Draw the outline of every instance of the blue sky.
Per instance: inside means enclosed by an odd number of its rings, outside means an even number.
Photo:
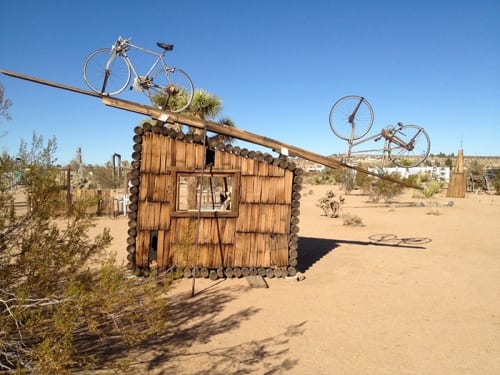
[[[431,153],[455,153],[463,147],[465,155],[500,155],[500,0],[436,0],[406,1],[402,0],[314,1],[280,0],[144,1],[19,0],[3,1],[0,28],[0,68],[86,89],[81,72],[84,59],[92,50],[111,46],[117,36],[131,37],[136,44],[155,50],[157,40],[175,44],[174,52],[167,54],[167,62],[188,72],[197,88],[202,88],[219,96],[224,102],[223,115],[232,118],[239,128],[325,155],[344,152],[348,146],[331,132],[328,119],[331,106],[340,97],[353,94],[366,97],[374,108],[375,121],[370,134],[398,121],[423,126],[431,136]],[[12,121],[2,121],[0,127],[9,133],[0,139],[1,151],[17,154],[21,138],[30,142],[33,131],[47,139],[55,134],[58,146],[57,157],[61,165],[75,158],[77,148],[81,146],[84,163],[105,164],[115,152],[128,161],[132,152],[133,129],[144,117],[105,106],[97,99],[1,75],[0,80],[13,104],[10,110]],[[147,103],[147,98],[125,92],[121,98]],[[134,61],[148,63],[139,55],[130,55]]]

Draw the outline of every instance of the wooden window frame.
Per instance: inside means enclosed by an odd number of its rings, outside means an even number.
[[[180,177],[201,177],[202,173],[200,169],[195,170],[189,169],[180,169],[172,171],[174,185],[172,201],[173,205],[171,213],[172,217],[236,217],[238,216],[238,208],[240,184],[240,178],[241,174],[239,170],[223,170],[221,169],[203,170],[203,177],[222,177],[226,176],[232,178],[231,193],[231,209],[227,211],[215,210],[202,210],[198,211],[198,209],[190,210],[180,210],[178,199],[180,195]]]

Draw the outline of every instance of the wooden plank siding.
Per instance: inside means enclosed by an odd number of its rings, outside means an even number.
[[[206,148],[201,142],[194,142],[192,136],[167,132],[164,128],[158,129],[147,125],[135,131],[141,138],[134,137],[134,141],[141,144],[139,176],[136,211],[131,213],[135,236],[129,239],[129,248],[133,248],[132,262],[128,265],[141,271],[148,270],[153,261],[161,270],[173,268],[183,269],[196,267],[217,270],[221,269],[258,268],[288,267],[291,236],[292,201],[298,197],[293,192],[295,169],[282,167],[282,161],[268,156],[266,161],[261,153],[254,157],[248,153],[232,147],[210,148],[214,155],[213,165],[204,167]],[[194,173],[199,176],[202,171],[206,177],[213,171],[220,173],[238,173],[238,178],[232,178],[233,182],[238,184],[236,196],[232,196],[232,209],[237,210],[235,216],[216,211],[199,217],[194,210],[176,214],[177,175],[180,171],[183,175]]]

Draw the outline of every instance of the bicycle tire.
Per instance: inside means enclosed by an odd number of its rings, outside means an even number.
[[[330,111],[329,117],[330,127],[334,134],[339,138],[350,141],[361,138],[368,133],[372,126],[374,118],[373,110],[369,102],[364,98],[360,96],[350,95],[342,98],[335,102]]]
[[[413,148],[410,150],[397,144],[389,139],[388,144],[388,155],[390,159],[396,166],[403,167],[416,167],[426,160],[430,152],[430,147],[431,145],[429,136],[422,127],[415,125],[404,125],[396,132],[395,137],[407,144],[413,141]]]
[[[378,242],[386,242],[393,241],[397,240],[397,236],[393,234],[373,234],[368,237],[371,241]]]
[[[88,55],[83,66],[83,79],[91,90],[102,95],[109,96],[113,96],[123,92],[129,84],[131,76],[131,70],[127,61],[124,57],[117,55],[112,62],[110,68],[110,73],[107,79],[104,88],[106,65],[113,51],[109,48],[104,48],[95,51]]]
[[[163,67],[151,76],[151,83],[146,92],[152,104],[161,109],[169,110],[176,113],[184,111],[191,104],[194,93],[194,87],[191,78],[183,70],[172,67]]]
[[[403,238],[401,239],[401,243],[413,245],[424,244],[428,243],[432,241],[430,238],[420,237],[422,238]]]

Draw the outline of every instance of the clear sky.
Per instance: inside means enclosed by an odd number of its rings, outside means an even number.
[[[167,1],[18,0],[1,2],[0,41],[0,68],[86,89],[81,73],[84,59],[92,50],[111,46],[117,36],[130,37],[136,44],[155,50],[157,41],[175,44],[174,52],[167,54],[167,62],[188,72],[197,88],[202,88],[219,96],[224,102],[223,115],[232,118],[239,128],[325,155],[344,152],[348,146],[331,132],[328,117],[331,106],[338,98],[353,94],[366,97],[374,109],[375,117],[372,133],[398,121],[423,126],[431,136],[431,153],[456,153],[462,147],[466,155],[500,156],[500,1],[496,0],[392,0],[325,1],[317,0],[257,0]],[[13,154],[17,153],[21,139],[30,142],[33,131],[47,139],[55,135],[58,143],[57,162],[64,165],[76,157],[76,148],[81,147],[84,163],[105,164],[115,152],[121,154],[123,160],[131,160],[133,129],[144,117],[105,106],[97,99],[1,75],[0,80],[13,104],[9,111],[13,119],[0,125],[8,134],[0,139],[1,149]],[[119,97],[147,104],[147,97],[133,97],[128,91]],[[132,61],[145,62],[140,55],[131,55]]]

